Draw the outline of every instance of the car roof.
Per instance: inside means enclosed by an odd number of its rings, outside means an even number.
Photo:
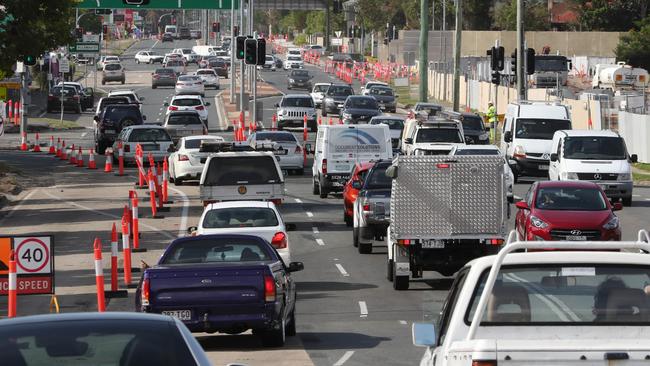
[[[274,203],[269,201],[230,201],[226,202],[221,202],[209,204],[204,210],[205,211],[214,209],[233,208],[251,207],[260,208],[270,208],[274,209],[276,208]]]
[[[166,129],[162,126],[157,124],[151,123],[146,123],[148,124],[137,125],[133,125],[125,127],[125,128],[138,129],[152,129],[150,128],[157,129]]]
[[[282,98],[307,98],[311,99],[312,98],[311,95],[307,94],[287,94]]]
[[[214,140],[218,140],[222,141],[224,140],[223,137],[219,136],[211,135],[194,135],[190,136],[186,136],[181,139],[188,140],[210,140],[208,139]]]
[[[84,312],[66,313],[48,314],[24,316],[13,318],[9,318],[0,320],[0,326],[7,327],[14,325],[31,324],[38,324],[54,322],[65,322],[91,320],[123,320],[167,322],[171,325],[175,321],[170,317],[157,314],[137,312],[110,312]]]
[[[119,95],[136,94],[135,91],[131,90],[113,90],[109,92],[109,96]]]
[[[288,131],[280,131],[262,130],[264,131],[255,132],[254,135],[261,134],[261,133],[266,134],[272,134],[289,135],[293,135],[293,133]]]
[[[616,132],[609,130],[560,130],[555,133],[560,133],[566,136],[573,137],[571,136],[602,137],[620,137]]]
[[[599,186],[595,183],[588,181],[539,181],[537,187],[540,188],[554,187],[559,188],[598,188]]]
[[[399,116],[391,115],[379,115],[371,118],[370,121],[377,120],[396,120],[404,122],[405,120],[405,118]]]
[[[314,86],[330,85],[332,84],[330,83],[315,83]]]
[[[623,252],[574,251],[569,253],[566,251],[542,251],[538,252],[514,253],[506,255],[504,261],[504,265],[523,265],[527,264],[533,266],[543,264],[554,264],[574,266],[577,264],[617,264],[626,265],[633,264],[650,265],[650,255],[641,253]],[[491,255],[475,259],[469,262],[466,266],[476,266],[486,268],[491,267],[496,257],[495,255]]]
[[[371,96],[363,95],[352,95],[348,96],[348,99],[370,99],[375,100],[375,98]]]

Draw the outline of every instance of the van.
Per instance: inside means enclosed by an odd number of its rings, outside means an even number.
[[[633,185],[632,172],[630,162],[637,162],[637,156],[628,154],[624,140],[619,134],[609,130],[598,131],[590,130],[561,130],[554,133],[552,141],[552,148],[550,156],[550,165],[548,174],[550,180],[573,180],[590,181],[599,185],[610,199],[622,199],[623,205],[628,206],[632,205],[632,197]]]
[[[219,49],[215,46],[207,45],[200,45],[196,46],[193,46],[192,49],[193,52],[200,56],[209,56],[211,55]]]
[[[314,154],[314,163],[312,168],[313,188],[313,194],[319,194],[321,198],[326,198],[329,193],[342,191],[345,184],[349,179],[353,168],[357,164],[385,159],[392,159],[392,152],[391,137],[388,125],[380,124],[376,125],[321,125],[318,129]],[[310,146],[306,146],[307,150],[311,150]]]
[[[500,148],[506,157],[513,172],[516,182],[519,176],[525,175],[538,176],[544,176],[548,175],[549,166],[553,135],[557,130],[568,130],[572,129],[570,113],[567,106],[552,102],[521,101],[508,104],[505,115],[500,141]]]
[[[178,29],[176,25],[166,25],[165,28],[164,32],[166,33],[170,33],[174,39],[178,39]]]

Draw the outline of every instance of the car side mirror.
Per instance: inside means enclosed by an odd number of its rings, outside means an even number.
[[[413,144],[413,138],[406,138],[404,141],[404,143],[409,144]]]
[[[301,262],[291,262],[289,265],[288,272],[293,273],[291,272],[296,272],[304,270],[304,264]]]
[[[558,161],[558,154],[556,153],[551,153],[550,156],[550,160],[551,162],[555,162]]]
[[[529,210],[530,209],[528,205],[525,201],[520,201],[515,204],[515,205],[518,209],[527,210]]]
[[[287,231],[295,231],[297,229],[297,225],[294,223],[285,223],[285,227]]]
[[[385,173],[387,177],[394,179],[396,179],[398,176],[398,167],[393,165],[387,168]]]
[[[96,114],[93,118],[93,119],[95,122],[99,122],[100,120],[99,116],[97,115]]]
[[[512,142],[512,132],[510,131],[506,131],[504,134],[504,141],[507,142]]]
[[[418,322],[412,324],[412,340],[414,345],[418,347],[430,347],[434,346],[436,341],[435,334],[435,326],[431,323]]]
[[[162,105],[165,107],[169,107],[169,104],[170,103],[166,102]]]
[[[90,87],[84,89],[84,92],[90,95],[94,95],[94,89]]]
[[[144,115],[142,116],[143,120],[147,120],[147,119],[146,115]]]
[[[632,154],[630,157],[631,162],[633,163],[637,163],[638,161],[638,155],[636,154]]]
[[[276,103],[273,105],[277,108],[279,108],[279,104],[277,103]]]
[[[138,97],[140,101],[143,101],[147,98],[143,97],[138,96]]]
[[[209,106],[212,104],[209,102],[205,102],[205,106]]]
[[[614,202],[612,206],[612,211],[619,211],[623,209],[623,204],[620,202]]]
[[[191,235],[199,230],[198,229],[196,226],[190,226],[192,227],[188,227],[187,232],[187,233]]]
[[[351,184],[352,188],[359,190],[362,188],[362,185],[360,181],[358,180],[353,180]]]
[[[175,144],[171,144],[167,150],[167,152],[171,152],[169,153],[176,151],[176,149],[174,145]]]

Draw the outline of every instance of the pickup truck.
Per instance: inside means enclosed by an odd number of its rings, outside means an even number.
[[[284,345],[286,337],[296,334],[295,313],[296,289],[291,273],[304,269],[302,262],[293,262],[285,266],[271,244],[258,236],[227,234],[223,235],[203,235],[176,239],[167,248],[155,266],[144,269],[142,278],[136,292],[136,311],[168,315],[178,318],[193,332],[238,334],[252,329],[254,334],[260,336],[265,345],[275,347]]]
[[[391,188],[392,180],[386,176],[386,169],[391,165],[391,161],[377,161],[370,169],[366,175],[362,185],[359,180],[352,183],[354,189],[356,184],[360,189],[357,198],[354,202],[353,217],[353,243],[361,254],[368,254],[372,253],[373,240],[384,240],[385,235],[390,222],[390,206]]]
[[[413,323],[413,341],[416,346],[426,347],[420,366],[570,365],[639,365],[647,363],[650,346],[650,309],[648,298],[650,291],[650,239],[643,229],[638,235],[637,241],[625,242],[604,241],[600,242],[520,242],[514,240],[515,232],[511,233],[508,242],[498,255],[485,257],[470,262],[459,271],[445,301],[436,329],[432,323]]]

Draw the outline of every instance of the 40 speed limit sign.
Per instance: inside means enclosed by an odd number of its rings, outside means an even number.
[[[13,250],[15,255],[16,265],[18,294],[54,294],[54,271],[53,240],[52,236],[41,236],[35,237],[24,236],[22,237],[8,237],[0,238],[0,295],[8,293],[8,268],[11,251]]]

